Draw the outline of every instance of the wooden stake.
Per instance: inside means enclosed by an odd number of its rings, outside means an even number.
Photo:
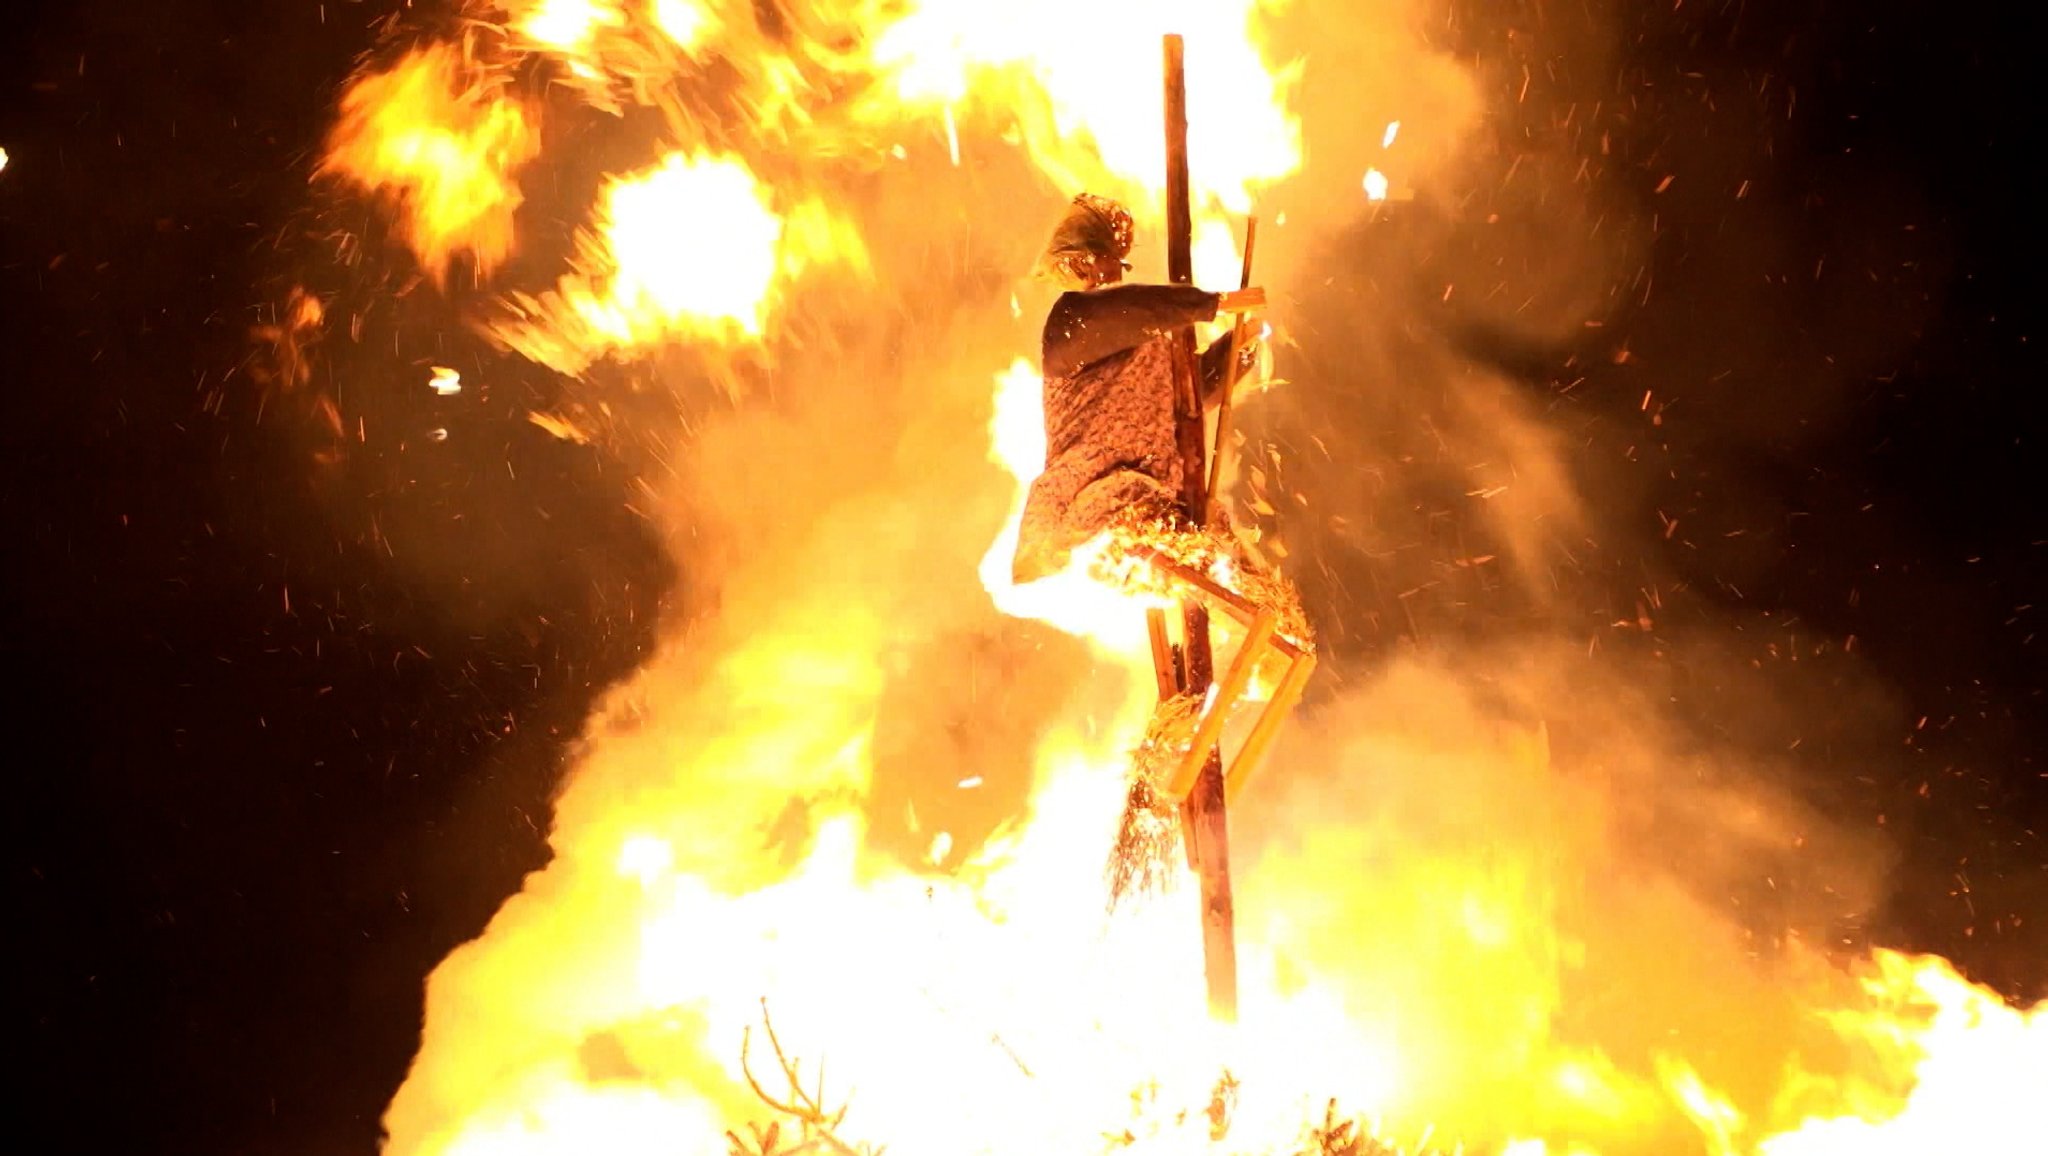
[[[1219,1021],[1235,1022],[1237,1006],[1237,973],[1234,933],[1234,912],[1221,756],[1212,748],[1183,807],[1184,830],[1190,854],[1197,868],[1202,900],[1204,958],[1210,1014]],[[1169,280],[1174,284],[1192,285],[1192,222],[1189,182],[1184,44],[1181,36],[1168,34],[1163,41],[1167,170],[1166,211]],[[1206,431],[1200,393],[1194,334],[1191,325],[1176,335],[1173,360],[1176,377],[1176,442],[1182,465],[1182,505],[1193,525],[1205,525],[1207,512]],[[1185,678],[1181,681],[1186,692],[1206,696],[1214,678],[1206,608],[1198,599],[1183,603]]]
[[[1237,375],[1248,319],[1240,315],[1233,324],[1222,395],[1219,401],[1214,447],[1211,453],[1206,494],[1206,502],[1212,506],[1217,502],[1229,443],[1230,425]],[[1247,218],[1247,230],[1241,270],[1241,289],[1250,289],[1252,281],[1253,259],[1257,234],[1258,218],[1253,216]]]

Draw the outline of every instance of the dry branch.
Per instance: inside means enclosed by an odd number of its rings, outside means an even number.
[[[752,1070],[750,1062],[751,1028],[743,1031],[741,1050],[742,1073],[757,1099],[778,1115],[795,1124],[797,1133],[793,1141],[783,1133],[783,1119],[749,1127],[750,1137],[743,1138],[731,1130],[726,1133],[731,1156],[803,1156],[821,1151],[839,1156],[881,1156],[882,1147],[847,1143],[837,1135],[848,1109],[843,1103],[836,1111],[827,1109],[822,1061],[813,1089],[804,1089],[799,1061],[789,1056],[779,1042],[763,998],[762,1005],[764,1031],[771,1045],[780,1073],[789,1090],[782,1099],[767,1092]]]

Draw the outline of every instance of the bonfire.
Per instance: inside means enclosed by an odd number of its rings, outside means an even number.
[[[1845,971],[1818,951],[1790,950],[1773,973],[1687,897],[1627,876],[1600,823],[1605,797],[1551,767],[1545,727],[1423,668],[1385,672],[1365,719],[1325,705],[1297,719],[1319,665],[1314,632],[1273,539],[1230,517],[1234,484],[1261,485],[1232,413],[1241,375],[1261,387],[1274,339],[1251,281],[1258,197],[1304,167],[1290,71],[1262,46],[1265,3],[847,4],[480,0],[463,20],[369,61],[344,95],[322,175],[383,206],[431,285],[477,287],[469,318],[499,348],[580,384],[533,426],[596,453],[634,442],[620,399],[674,391],[704,420],[683,451],[653,437],[642,487],[704,569],[687,624],[590,723],[549,834],[556,858],[431,977],[420,1050],[385,1119],[391,1156],[629,1152],[1001,1154],[1102,1151],[1360,1156],[1437,1150],[1580,1156],[1657,1152],[1797,1156],[1962,1147],[1960,1129],[2002,1108],[2007,1129],[2040,1126],[2048,1011],[2011,1008],[1934,958],[1872,953]],[[1099,193],[1110,230],[1163,235],[1167,290],[1215,299],[1166,334],[1172,449],[1081,540],[1060,543],[1058,566],[1019,572],[1043,527],[1026,512],[1048,458],[1054,368],[1016,354],[1025,346],[1019,188],[1042,201]],[[940,698],[917,662],[963,638],[998,638],[1003,662],[955,664],[973,711],[942,726],[952,798],[987,791],[981,730],[1032,746],[1019,803],[967,848],[923,798],[901,818],[922,857],[876,839],[877,720],[898,680]],[[524,253],[533,212],[564,213],[561,173],[595,124],[646,148],[644,164],[594,175],[587,222],[553,265]],[[1375,125],[1364,199],[1376,213],[1404,177],[1395,124]],[[1284,818],[1249,865],[1232,863],[1232,807]],[[1624,951],[1577,933],[1601,902],[1636,936]],[[322,320],[310,298],[288,336],[292,379]],[[1222,350],[1219,402],[1206,406],[1197,327]],[[455,404],[486,384],[438,367],[422,384]],[[976,191],[975,210],[952,215],[931,191],[948,181]],[[1408,809],[1368,808],[1362,782]]]

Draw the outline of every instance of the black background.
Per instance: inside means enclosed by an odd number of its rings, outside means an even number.
[[[305,400],[269,398],[247,378],[250,327],[268,322],[302,245],[311,163],[343,79],[395,3],[130,3],[16,8],[0,49],[0,291],[0,527],[9,817],[7,872],[18,1139],[52,1151],[363,1152],[413,1050],[422,976],[543,859],[548,796],[567,741],[595,694],[648,646],[650,613],[675,583],[647,529],[621,510],[623,479],[510,419],[477,430],[478,468],[422,481],[398,454],[361,449],[343,477],[307,466],[323,445]],[[1617,100],[1635,102],[1619,146],[1675,166],[1727,123],[1701,114],[1685,75],[1738,63],[1799,91],[1776,142],[1774,198],[1812,207],[1762,271],[1779,277],[1770,308],[1815,318],[1812,348],[1757,355],[1822,361],[1868,334],[1888,355],[1851,368],[1825,435],[1773,442],[1694,423],[1669,453],[1699,518],[1735,528],[1803,510],[1813,528],[1742,563],[1742,600],[1846,637],[1905,704],[1900,729],[1871,741],[1912,750],[1924,773],[1831,785],[1868,814],[1914,812],[1889,939],[1944,951],[2015,995],[2043,990],[2040,943],[1959,899],[1958,875],[1988,871],[2015,902],[2044,894],[2040,609],[2048,523],[2040,514],[2039,202],[2026,153],[2037,111],[2014,5],[1795,2],[1744,15],[1741,5],[1624,5],[1600,14],[1625,31],[1611,77]],[[1641,357],[1685,349],[1698,298],[1726,292],[1669,255],[1713,252],[1722,203],[1687,202],[1676,184],[1659,235],[1668,294],[1616,321]],[[1890,261],[1880,290],[1842,296],[1812,273],[1815,255],[1851,267],[1875,248]],[[443,534],[444,566],[393,566],[380,534]],[[1535,350],[1525,367],[1535,389],[1576,376]],[[1619,387],[1577,401],[1627,414],[1637,398]],[[1496,25],[1545,20],[1543,4],[1491,12]],[[1740,426],[1770,397],[1715,401]],[[1705,574],[1729,556],[1665,560]],[[1828,212],[1837,193],[1873,211]]]

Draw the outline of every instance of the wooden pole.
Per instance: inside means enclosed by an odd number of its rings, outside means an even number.
[[[1214,447],[1211,453],[1205,501],[1212,507],[1217,500],[1229,445],[1230,427],[1239,360],[1242,354],[1247,318],[1240,314],[1233,324],[1227,365],[1222,392],[1219,402]],[[1247,218],[1247,228],[1242,263],[1240,289],[1250,289],[1252,282],[1253,262],[1258,224],[1256,215]]]
[[[1220,1022],[1235,1022],[1237,1007],[1237,971],[1234,934],[1234,910],[1221,753],[1212,748],[1183,806],[1184,833],[1200,881],[1204,957],[1210,1014]],[[1164,37],[1165,120],[1167,165],[1166,212],[1169,281],[1176,284],[1192,284],[1192,220],[1189,182],[1184,44],[1179,34]],[[1186,515],[1198,527],[1206,522],[1207,506],[1205,424],[1200,395],[1193,328],[1186,327],[1175,340],[1176,404],[1176,442],[1182,465],[1182,502]],[[1199,599],[1183,603],[1185,676],[1181,683],[1186,692],[1206,697],[1214,679],[1207,610]]]

